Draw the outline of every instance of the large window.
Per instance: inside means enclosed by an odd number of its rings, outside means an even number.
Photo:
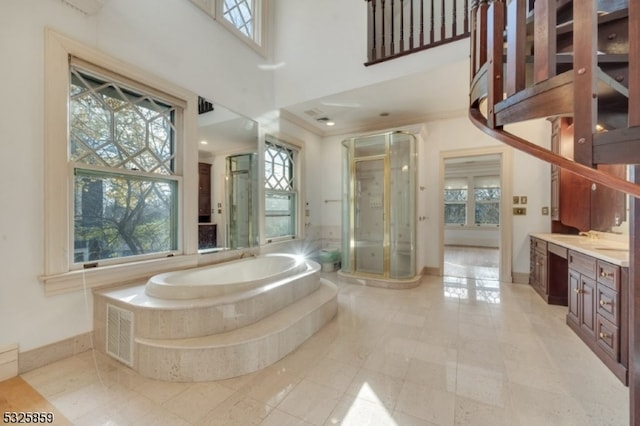
[[[297,233],[297,206],[298,202],[296,165],[298,151],[293,147],[278,141],[268,140],[265,143],[265,226],[264,235],[267,240],[283,238],[294,238]]]
[[[498,226],[500,222],[499,214],[501,193],[500,184],[500,176],[474,176],[449,178],[445,179],[444,196],[444,213],[445,225],[456,226]]]
[[[175,117],[176,107],[145,93],[143,89],[127,87],[95,72],[71,66],[69,101],[69,160],[74,172],[74,219],[73,223],[74,263],[79,263],[173,251],[177,249],[177,180],[175,174]]]
[[[48,295],[80,289],[98,287],[142,278],[158,272],[195,266],[197,262],[197,192],[184,189],[197,187],[197,173],[193,170],[198,146],[183,142],[195,139],[195,116],[197,96],[189,91],[52,30],[45,30],[45,72],[44,213],[44,268],[41,277]]]

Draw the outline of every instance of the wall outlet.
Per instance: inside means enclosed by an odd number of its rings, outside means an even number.
[[[542,215],[549,215],[549,207],[542,207]]]
[[[514,207],[513,210],[513,215],[526,215],[526,208],[522,207]]]

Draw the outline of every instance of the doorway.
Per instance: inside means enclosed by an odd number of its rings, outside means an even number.
[[[507,209],[506,197],[510,194],[510,172],[504,169],[510,169],[510,159],[505,148],[497,147],[493,149],[470,150],[441,153],[441,204],[442,208],[441,233],[441,267],[442,275],[456,277],[506,281],[511,283],[511,219]]]

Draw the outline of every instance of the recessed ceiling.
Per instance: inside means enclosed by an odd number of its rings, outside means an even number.
[[[338,135],[379,130],[419,123],[432,120],[464,115],[468,106],[468,60],[439,67],[423,73],[412,74],[408,76],[375,84],[281,108],[281,116],[321,136]],[[326,121],[333,121],[335,125],[327,126]]]

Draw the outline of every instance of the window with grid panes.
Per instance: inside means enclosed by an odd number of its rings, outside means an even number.
[[[176,152],[176,106],[145,92],[144,87],[126,86],[96,72],[72,65],[70,73],[69,102],[69,161],[73,170],[73,217],[72,236],[74,255],[72,263],[125,258],[175,251],[178,245],[177,233],[178,219],[178,177],[175,172]]]
[[[297,178],[296,173],[297,149],[290,146],[270,139],[265,142],[265,229],[264,234],[266,239],[270,240],[287,237],[292,238],[296,236],[297,230]]]

